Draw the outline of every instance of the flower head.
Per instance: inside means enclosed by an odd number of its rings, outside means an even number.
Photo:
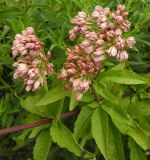
[[[128,59],[128,54],[126,50],[127,47],[130,48],[136,43],[134,37],[130,37],[126,39],[123,37],[123,33],[128,31],[131,25],[129,21],[127,20],[128,12],[125,12],[125,5],[118,5],[116,12],[111,12],[108,7],[104,8],[100,6],[96,6],[94,10],[90,15],[84,12],[80,12],[70,21],[74,26],[72,30],[69,31],[69,36],[70,40],[80,39],[81,43],[77,45],[72,49],[67,49],[67,59],[59,76],[60,79],[68,80],[70,84],[68,86],[72,87],[72,90],[76,95],[77,100],[80,100],[85,92],[89,89],[92,79],[100,71],[102,63],[105,59],[109,56],[115,57],[118,61],[122,61]]]
[[[24,79],[24,83],[27,91],[35,91],[46,83],[44,78],[47,74],[51,74],[53,71],[53,64],[48,62],[48,60],[51,56],[51,52],[48,52],[47,55],[43,54],[42,49],[43,45],[42,44],[36,36],[32,27],[29,27],[22,31],[22,34],[17,34],[13,43],[12,52],[12,53],[15,58],[16,55],[18,59],[13,65],[16,69],[14,75],[13,73],[13,78],[16,79],[20,78]]]

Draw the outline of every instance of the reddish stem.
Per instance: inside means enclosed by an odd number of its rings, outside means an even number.
[[[40,121],[31,123],[31,124],[20,125],[13,127],[0,130],[0,135],[5,135],[13,132],[17,132],[23,130],[32,128],[46,124],[52,122],[53,119],[49,118],[48,119],[44,119]],[[67,112],[57,117],[61,119],[73,116],[79,112],[77,111],[70,111],[72,112]]]

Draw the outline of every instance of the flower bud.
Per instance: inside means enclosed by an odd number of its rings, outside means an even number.
[[[117,28],[114,33],[116,37],[117,36],[121,36],[122,34],[122,30],[119,28]]]
[[[92,14],[92,17],[97,19],[99,16],[100,15],[98,11],[94,11]]]
[[[107,16],[111,13],[109,8],[107,7],[105,8],[104,9],[104,15]]]
[[[39,88],[40,84],[40,80],[38,80],[34,83],[32,91],[33,90],[34,91]]]
[[[126,18],[127,16],[128,18],[128,12],[124,12],[122,15],[122,17]]]
[[[76,39],[76,35],[74,34],[70,34],[69,37],[70,40],[73,41]]]
[[[19,77],[19,73],[16,71],[13,75],[13,79],[18,79]]]
[[[90,41],[88,40],[84,40],[83,42],[82,40],[81,47],[84,47],[82,48],[87,47],[90,45]]]
[[[82,18],[86,18],[86,16],[87,16],[85,12],[78,12],[78,16]]]
[[[52,54],[49,50],[46,55],[47,59],[50,59]]]
[[[30,91],[32,89],[32,85],[27,85],[26,87],[26,91]]]
[[[25,71],[23,70],[28,70],[28,68],[26,64],[22,63],[20,63],[20,65],[19,63],[17,67],[20,72]]]
[[[123,31],[127,32],[131,25],[129,21],[127,20],[126,20],[122,23],[121,27]]]
[[[82,93],[77,93],[76,98],[79,102],[82,98],[83,96],[83,94]]]
[[[32,34],[34,34],[34,29],[32,27],[28,27],[26,30],[29,35]]]
[[[117,10],[120,10],[122,13],[124,11],[125,7],[124,5],[118,5]]]
[[[101,23],[103,23],[107,21],[107,17],[105,15],[101,15],[98,17],[98,21]]]
[[[128,37],[130,38],[126,39],[125,44],[126,42],[126,45],[130,48],[134,47],[133,46],[136,42],[135,43],[135,38],[133,37]]]
[[[100,46],[104,44],[105,43],[104,40],[100,39],[96,41],[95,42],[96,45],[100,45]]]
[[[19,63],[18,62],[14,62],[12,66],[15,67],[17,67]]]
[[[87,91],[89,88],[89,86],[91,82],[87,80],[85,80],[80,83],[80,87],[81,91]]]
[[[117,57],[120,61],[122,61],[128,59],[128,53],[124,50],[120,52],[119,53]]]
[[[121,16],[115,16],[114,19],[116,22],[116,23],[121,24],[123,21],[123,17]]]
[[[113,46],[109,48],[107,52],[110,56],[116,56],[117,54],[117,48]]]
[[[77,70],[72,68],[73,69],[69,69],[66,71],[70,74],[74,74],[78,71]]]
[[[79,77],[78,79],[74,79],[72,82],[73,87],[75,87],[79,86],[80,82],[81,84],[81,79]]]
[[[104,55],[102,55],[98,57],[93,57],[93,61],[97,63],[98,62],[104,61],[103,60],[107,57]]]
[[[90,54],[93,50],[93,46],[89,46],[89,47],[84,48],[85,53]]]

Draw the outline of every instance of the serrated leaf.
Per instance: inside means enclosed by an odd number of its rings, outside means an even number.
[[[78,103],[78,100],[77,102],[76,98],[74,94],[72,94],[70,98],[70,102],[69,109],[71,111],[75,108]]]
[[[50,138],[49,130],[46,130],[42,131],[38,137],[37,137],[35,146],[34,147],[33,152],[34,160],[46,160],[50,147],[52,143],[51,136]]]
[[[115,125],[123,134],[131,136],[136,142],[138,144],[145,150],[150,149],[150,138],[148,138],[145,134],[139,127],[136,123],[128,113],[120,109],[122,107],[118,106],[115,106],[114,104],[107,102],[106,101],[104,105],[104,102],[102,106],[103,108],[110,116],[112,120]]]
[[[89,91],[87,92],[83,95],[83,98],[79,101],[84,102],[90,102],[94,100],[95,99],[91,92]]]
[[[42,95],[44,96],[40,98],[36,104],[37,106],[46,105],[57,101],[65,97],[66,95],[66,91],[65,93],[62,89],[62,86],[59,86],[50,90],[44,95]]]
[[[146,82],[146,80],[142,77],[134,72],[129,70],[109,70],[105,72],[103,72],[101,73],[99,78],[100,82],[101,80],[104,81],[105,79],[108,80],[118,83],[123,84],[145,84]]]
[[[99,83],[94,83],[94,87],[97,93],[103,97],[104,98],[116,104],[118,104],[118,99],[108,90],[101,84]]]
[[[27,137],[29,138],[33,138],[42,130],[48,127],[50,125],[46,124],[38,127],[33,128],[29,136]]]
[[[124,160],[123,146],[121,140],[121,136],[119,132],[105,112],[100,108],[96,109],[93,115],[92,120],[92,133],[95,140],[101,152],[105,158],[107,160]]]
[[[140,147],[130,138],[129,139],[128,144],[130,151],[130,160],[147,160],[146,156]]]
[[[25,99],[21,99],[21,101],[20,101],[23,108],[30,112],[30,113],[38,115],[42,117],[46,117],[53,118],[57,116],[60,112],[60,111],[62,108],[63,103],[63,99],[53,103],[46,105],[39,105],[39,106],[36,104],[37,102],[41,97],[41,95],[37,95],[39,94],[33,96],[29,96]]]
[[[134,103],[126,104],[126,109],[128,113],[132,118],[133,120],[134,118],[134,123],[138,124],[137,125],[145,134],[146,135],[149,137],[150,137],[150,124],[149,126],[150,122],[150,100],[146,100],[146,99],[144,100],[136,100]],[[121,101],[120,105],[123,105]]]
[[[74,136],[77,140],[82,137],[82,136],[88,127],[90,123],[92,115],[94,111],[93,109],[87,106],[86,106],[82,107],[82,108],[75,123],[74,130],[73,136],[74,134]]]
[[[86,151],[82,148],[79,145],[76,140],[73,136],[69,129],[62,124],[61,122],[55,121],[54,121],[51,128],[51,132],[52,140],[58,144],[61,148],[65,148],[69,151],[73,153],[78,156],[82,156],[84,158],[94,158],[94,154],[91,153]]]

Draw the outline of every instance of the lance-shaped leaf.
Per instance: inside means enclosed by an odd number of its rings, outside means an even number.
[[[131,116],[125,110],[121,109],[121,106],[116,106],[113,104],[109,102],[104,102],[102,106],[105,111],[109,114],[113,122],[120,131],[124,134],[131,136],[136,142],[138,144],[145,150],[150,149],[150,138],[148,138]]]
[[[39,135],[36,140],[36,144],[35,145],[33,151],[34,160],[46,160],[48,155],[49,150],[52,143],[51,137],[50,136],[48,128],[47,130],[42,131]]]
[[[75,123],[74,132],[73,134],[74,136],[77,140],[83,136],[81,135],[84,135],[90,124],[92,115],[94,111],[94,109],[87,106],[86,106],[82,107],[82,108]]]
[[[70,98],[70,102],[69,109],[71,111],[77,106],[78,102],[76,99],[75,94],[72,94]]]
[[[128,144],[130,151],[130,160],[147,160],[146,155],[145,154],[139,146],[130,138],[129,139]]]
[[[124,84],[145,84],[146,82],[146,80],[141,76],[132,71],[128,70],[109,70],[105,72],[103,72],[101,73],[99,79],[101,81],[109,80],[117,83]]]
[[[61,111],[63,103],[63,99],[53,103],[46,105],[36,105],[36,103],[39,99],[42,96],[36,95],[34,96],[29,96],[24,100],[25,99],[21,99],[21,103],[22,107],[31,113],[34,114],[38,115],[42,117],[46,117],[53,118],[57,116]]]
[[[124,160],[123,145],[122,146],[121,136],[118,130],[113,124],[111,120],[105,112],[101,108],[97,108],[99,109],[96,109],[93,115],[92,120],[92,133],[95,140],[101,152],[105,158],[107,160]]]
[[[52,140],[58,144],[61,148],[65,148],[71,152],[78,156],[80,156],[84,158],[94,158],[94,154],[91,153],[86,151],[82,148],[81,147],[77,142],[68,128],[60,122],[56,121],[54,121],[51,128],[51,132]]]
[[[62,86],[59,86],[50,90],[37,101],[35,105],[40,106],[41,105],[45,105],[56,102],[57,101],[65,97],[67,93],[68,92],[64,92],[62,89]]]
[[[94,87],[97,93],[103,97],[104,98],[116,104],[118,104],[118,99],[108,90],[101,84],[99,83],[94,83]]]

